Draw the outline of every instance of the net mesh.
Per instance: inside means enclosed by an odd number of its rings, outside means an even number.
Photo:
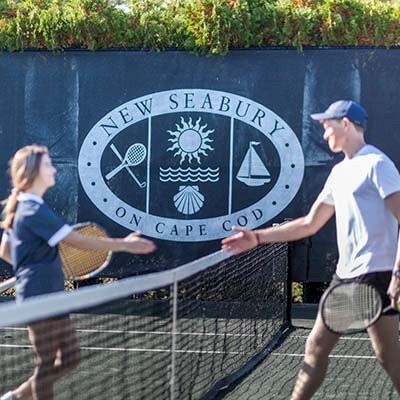
[[[35,365],[26,325],[34,326],[33,321],[48,321],[49,317],[62,317],[69,313],[74,325],[80,351],[71,344],[61,362],[57,354],[51,365],[60,364],[73,370],[54,383],[54,399],[191,399],[212,398],[220,387],[241,374],[240,370],[251,362],[285,329],[287,304],[287,244],[274,244],[260,247],[244,255],[228,258],[225,253],[219,252],[172,270],[123,280],[95,287],[87,287],[67,293],[60,293],[28,301],[21,305],[3,304],[0,308],[1,343],[0,354],[1,393],[14,389],[32,375]],[[42,330],[40,335],[47,343],[57,324],[57,319],[50,334]],[[76,366],[79,352],[81,362]]]

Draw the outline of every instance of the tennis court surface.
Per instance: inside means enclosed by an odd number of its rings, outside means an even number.
[[[294,385],[296,376],[303,360],[305,342],[314,321],[317,311],[317,305],[302,305],[292,307],[293,327],[290,332],[256,368],[249,374],[238,382],[228,391],[222,393],[216,398],[222,398],[227,400],[290,399],[290,395]],[[362,333],[343,336],[330,355],[328,371],[323,384],[312,399],[326,399],[345,400],[400,399],[387,375],[377,363],[367,334]]]
[[[221,251],[175,269],[53,295],[26,302],[18,308],[7,300],[0,303],[0,394],[13,389],[31,375],[33,370],[32,350],[27,337],[26,323],[69,313],[75,322],[81,350],[80,368],[55,383],[55,399],[238,399],[289,399],[295,378],[302,361],[305,342],[316,314],[316,306],[299,305],[290,309],[290,282],[287,244],[275,244],[258,248],[241,256],[231,257]],[[398,397],[386,375],[377,363],[367,336],[362,333],[343,337],[330,356],[330,364],[326,380],[314,399],[397,399]],[[290,311],[293,318],[290,326]]]

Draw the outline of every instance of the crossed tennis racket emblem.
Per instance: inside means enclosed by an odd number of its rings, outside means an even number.
[[[124,157],[123,157],[113,143],[110,147],[114,153],[120,161],[120,164],[111,171],[105,176],[106,180],[110,180],[121,171],[124,169],[128,172],[140,188],[144,188],[146,186],[146,182],[140,182],[133,171],[129,168],[132,167],[137,166],[143,162],[146,157],[147,153],[146,147],[140,143],[133,143],[127,150]]]

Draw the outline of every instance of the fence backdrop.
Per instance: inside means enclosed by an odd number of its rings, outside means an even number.
[[[46,199],[70,223],[93,220],[103,225],[115,237],[136,229],[157,242],[158,251],[148,256],[119,255],[104,275],[121,276],[170,268],[219,249],[221,239],[230,234],[232,225],[251,227],[268,226],[306,213],[320,191],[331,168],[342,156],[331,154],[322,137],[322,128],[310,119],[309,114],[323,110],[333,101],[346,97],[361,102],[370,113],[366,140],[382,149],[400,166],[400,115],[398,108],[400,97],[400,49],[341,48],[337,49],[308,49],[301,53],[291,49],[236,50],[223,57],[205,57],[179,51],[152,52],[134,51],[68,51],[60,53],[32,51],[0,54],[0,136],[2,145],[0,153],[0,196],[5,199],[10,189],[6,164],[17,148],[33,142],[48,145],[58,172],[56,186],[47,192]],[[334,222],[332,221],[311,239],[295,243],[293,278],[304,281],[329,281],[337,259]],[[10,267],[3,263],[0,272],[10,274]]]

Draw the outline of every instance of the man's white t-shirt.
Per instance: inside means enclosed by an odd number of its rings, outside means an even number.
[[[397,252],[398,222],[384,200],[388,196],[400,190],[400,175],[393,162],[382,152],[373,146],[365,145],[350,159],[345,158],[333,168],[317,200],[335,207],[339,259],[336,272],[340,278],[352,278],[369,272],[388,271],[393,269]]]

